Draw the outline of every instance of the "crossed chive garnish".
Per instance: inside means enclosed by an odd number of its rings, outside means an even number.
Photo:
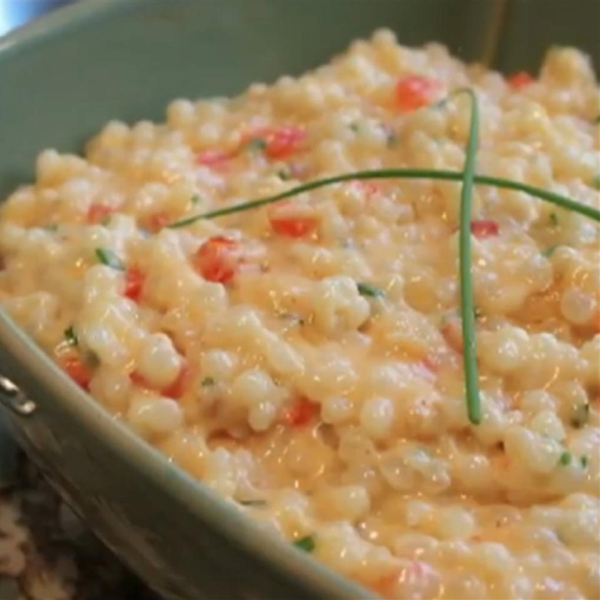
[[[471,249],[471,220],[473,189],[475,185],[489,186],[521,192],[600,222],[600,210],[588,205],[580,203],[568,197],[521,182],[492,176],[475,174],[475,169],[479,132],[479,112],[476,94],[471,88],[461,88],[452,93],[443,102],[436,102],[433,107],[440,108],[457,95],[467,95],[471,103],[471,117],[463,170],[459,171],[431,169],[394,168],[357,171],[310,181],[280,193],[188,217],[171,223],[168,228],[183,228],[205,219],[212,219],[269,205],[294,196],[331,185],[356,180],[391,179],[424,179],[462,182],[460,203],[459,234],[459,265],[460,299],[464,345],[463,358],[465,377],[465,392],[467,412],[470,422],[477,425],[482,419],[476,355],[475,322],[473,295]]]

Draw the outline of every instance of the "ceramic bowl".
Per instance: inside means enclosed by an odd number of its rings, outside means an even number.
[[[553,44],[576,44],[597,58],[600,54],[597,31],[599,3],[584,0],[369,0],[85,0],[46,17],[0,41],[0,198],[20,183],[31,180],[36,153],[47,146],[71,152],[112,117],[124,120],[161,119],[170,98],[236,94],[253,81],[271,81],[283,73],[297,74],[327,60],[353,40],[383,26],[394,29],[402,43],[416,46],[435,39],[448,45],[453,52],[466,59],[485,57],[505,69],[536,68],[545,48]],[[368,598],[369,594],[283,542],[273,541],[228,503],[185,474],[105,412],[55,368],[52,362],[0,311],[0,405],[19,442],[54,482],[60,492],[118,556],[167,599],[217,599]]]

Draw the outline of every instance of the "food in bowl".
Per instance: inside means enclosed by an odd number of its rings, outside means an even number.
[[[45,150],[38,158],[36,183],[13,192],[0,212],[1,304],[75,382],[174,461],[277,534],[387,598],[592,598],[600,596],[600,411],[600,264],[598,210],[598,85],[588,59],[573,48],[552,48],[537,78],[523,73],[508,78],[479,66],[465,66],[436,44],[418,50],[401,47],[390,31],[379,31],[324,66],[299,78],[283,77],[273,85],[253,84],[238,98],[172,102],[164,124],[110,122],[87,146],[84,158]],[[462,178],[355,178],[215,218],[197,218],[324,178],[361,170],[393,169],[461,172],[468,157],[485,176],[524,183],[576,201],[588,214],[508,186],[475,185],[470,223],[473,313],[477,363],[462,356],[474,347],[461,321],[470,292],[458,281],[465,238],[457,230],[464,210]],[[472,103],[463,88],[475,90],[480,114],[480,141],[475,156],[465,150],[474,132]],[[465,403],[465,367],[479,376]]]

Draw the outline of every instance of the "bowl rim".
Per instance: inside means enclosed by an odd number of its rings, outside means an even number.
[[[162,489],[167,497],[198,517],[211,523],[219,534],[277,570],[283,571],[329,598],[373,599],[373,595],[364,588],[334,571],[304,552],[300,552],[288,543],[267,533],[228,501],[169,460],[167,456],[146,442],[123,423],[115,418],[57,367],[47,354],[19,327],[4,309],[0,307],[0,345],[5,353],[23,369],[23,376],[8,375],[25,388],[32,383],[48,391],[48,397],[85,430],[102,439],[108,448],[115,452],[132,468],[136,468],[143,476]],[[157,0],[87,0],[59,8],[0,38],[0,61],[8,60],[19,53],[34,49],[57,37],[107,20],[125,12],[134,11]],[[39,412],[28,416],[14,418],[41,419]],[[43,407],[44,400],[36,402]]]

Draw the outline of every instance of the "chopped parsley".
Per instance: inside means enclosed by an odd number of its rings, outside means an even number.
[[[475,307],[474,310],[474,315],[475,319],[479,319],[483,317],[483,312],[479,307]]]
[[[358,133],[359,131],[359,123],[355,121],[350,124],[349,127],[353,132]]]
[[[262,138],[252,138],[245,144],[245,149],[251,151],[261,151],[265,150],[267,146],[267,142]]]
[[[297,548],[306,552],[311,552],[315,549],[316,545],[315,540],[313,536],[306,536],[293,542],[293,546]]]
[[[551,212],[549,216],[550,225],[553,227],[557,227],[559,222],[557,214],[555,212]]]
[[[78,338],[75,330],[73,326],[71,324],[64,332],[64,336],[67,343],[72,346],[77,346],[78,344]]]
[[[267,502],[264,500],[260,499],[257,499],[253,500],[247,500],[239,501],[239,504],[249,507],[262,507],[267,506]]]
[[[559,464],[562,466],[568,466],[572,461],[572,455],[569,451],[564,451],[561,455],[559,459]]]
[[[377,298],[385,296],[385,292],[382,289],[370,284],[362,282],[357,282],[357,287],[359,294],[363,296],[367,296]]]
[[[594,178],[592,184],[595,189],[600,190],[600,174],[596,174]]]
[[[581,404],[576,407],[571,418],[571,425],[575,428],[580,429],[588,420],[590,412],[590,406],[588,402]]]
[[[594,120],[593,122],[596,124],[600,124],[600,114],[598,114]]]
[[[201,381],[201,385],[202,387],[206,387],[213,386],[215,383],[215,379],[212,377],[206,377]]]
[[[291,179],[291,174],[289,170],[285,168],[281,168],[277,173],[278,176],[281,180],[286,181]]]
[[[48,224],[44,229],[51,232],[56,232],[58,229],[58,225],[55,223],[50,223],[52,224]]]
[[[560,245],[561,244],[555,244],[546,248],[541,251],[541,254],[546,257],[551,257]]]
[[[101,263],[116,270],[125,270],[125,266],[121,259],[111,250],[106,248],[98,248],[95,250],[96,256]]]
[[[581,467],[585,469],[589,464],[589,459],[586,455],[582,455],[580,458]]]
[[[190,202],[193,204],[191,205],[196,205],[200,203],[201,201],[201,199],[199,195],[197,194],[195,194],[191,197]]]

